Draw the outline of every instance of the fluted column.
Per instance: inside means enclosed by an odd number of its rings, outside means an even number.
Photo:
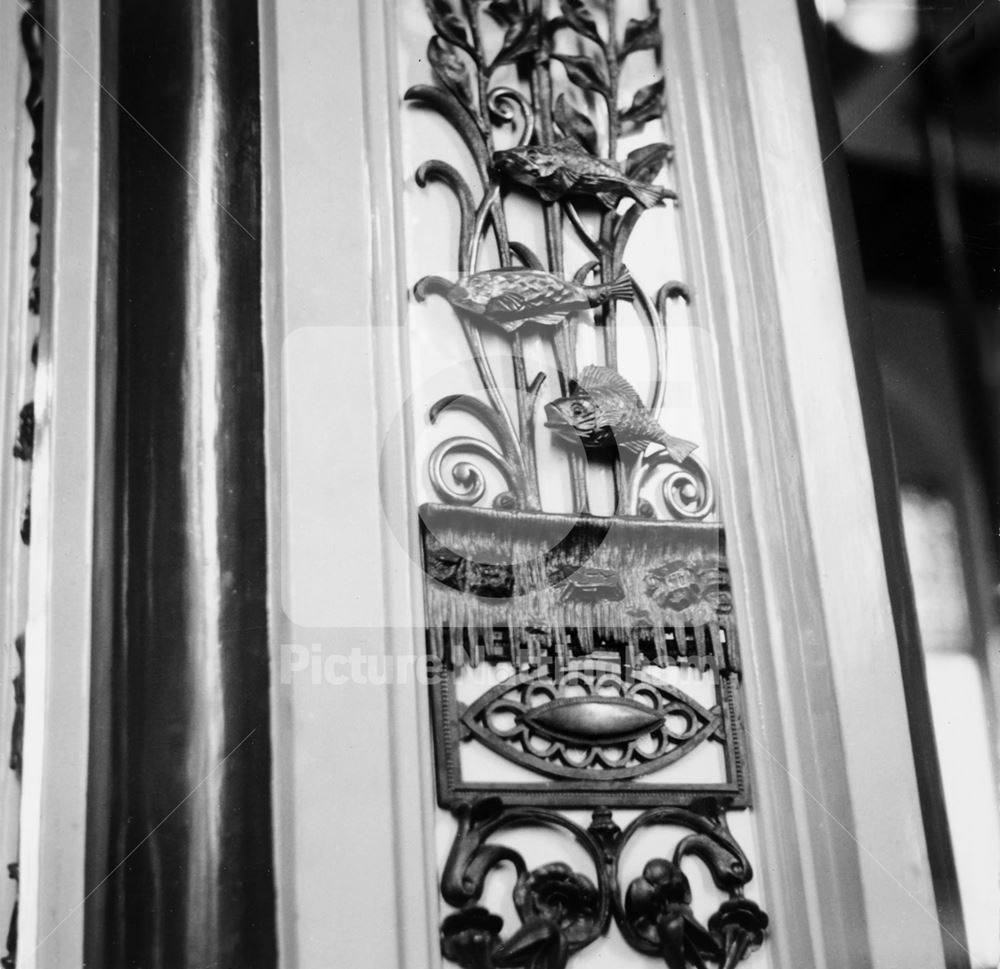
[[[104,198],[105,216],[115,222],[105,254],[107,273],[118,272],[114,318],[106,324],[117,345],[115,552],[115,620],[108,665],[110,763],[93,784],[107,792],[107,831],[92,817],[90,842],[99,856],[89,870],[111,872],[89,912],[88,953],[107,968],[178,969],[185,967],[266,967],[276,965],[272,868],[261,279],[259,52],[256,3],[251,0],[123,0],[107,3],[110,70],[120,108],[109,98],[104,109],[115,114],[105,165],[118,168]]]

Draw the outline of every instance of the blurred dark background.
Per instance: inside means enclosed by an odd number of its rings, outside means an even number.
[[[1000,152],[1000,5],[993,0],[917,3],[910,0],[814,0],[841,142],[836,152],[846,170],[860,259],[896,456],[906,542],[923,646],[922,683],[907,683],[908,691],[925,690],[930,699],[932,730],[913,730],[918,760],[938,758],[948,825],[934,836],[950,845],[964,925],[955,929],[949,964],[980,969],[1000,963],[1000,828],[997,791],[998,597],[1000,530]],[[939,884],[939,908],[950,889]]]

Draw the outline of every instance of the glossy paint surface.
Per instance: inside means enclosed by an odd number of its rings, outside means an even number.
[[[110,967],[275,966],[271,817],[260,248],[259,75],[256,12],[253,4],[207,0],[179,0],[166,4],[131,2],[106,11],[116,17],[117,55],[117,194],[107,205],[117,210],[117,255],[107,272],[118,271],[116,319],[107,321],[117,339],[115,617],[110,659],[109,815],[106,836],[91,830],[91,844],[106,852],[100,921],[90,919],[88,949]]]

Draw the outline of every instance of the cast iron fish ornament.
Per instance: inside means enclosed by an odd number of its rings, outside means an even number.
[[[645,208],[657,205],[667,198],[676,198],[675,193],[663,187],[652,185],[627,177],[614,162],[594,157],[572,139],[566,139],[547,146],[527,146],[496,151],[492,157],[495,169],[514,181],[534,189],[544,201],[551,202],[569,195],[584,195],[595,196],[608,208],[614,209],[623,197],[631,197]]]
[[[571,394],[545,405],[547,420],[545,425],[564,439],[582,442],[585,448],[596,449],[616,443],[619,448],[635,455],[641,454],[650,442],[662,445],[674,463],[682,463],[697,446],[692,443],[669,435],[647,411],[636,391],[617,371],[604,367],[591,365],[584,368]]]
[[[573,311],[602,305],[612,299],[633,300],[633,282],[627,270],[610,284],[580,285],[544,271],[528,269],[494,269],[466,276],[453,285],[437,277],[429,277],[422,282],[421,292],[440,292],[455,308],[473,318],[491,322],[510,333],[529,323],[551,326],[557,326]]]

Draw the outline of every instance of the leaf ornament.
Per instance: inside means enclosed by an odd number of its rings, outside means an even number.
[[[620,113],[621,120],[634,124],[638,124],[661,117],[664,111],[663,96],[664,83],[662,78],[657,81],[640,89],[636,93],[630,106]]]
[[[591,119],[573,107],[564,94],[559,94],[555,104],[553,114],[556,122],[563,133],[567,136],[575,139],[592,154],[597,155],[597,134],[596,129]]]
[[[552,54],[553,59],[559,60],[563,65],[570,81],[582,89],[596,91],[606,97],[610,95],[610,84],[605,67],[590,57],[575,55]]]
[[[464,23],[456,13],[449,0],[425,0],[425,7],[435,29],[442,37],[467,49],[469,48],[469,40]]]
[[[468,68],[453,46],[438,36],[433,36],[429,42],[427,55],[434,74],[438,81],[467,107],[474,110],[473,88]]]
[[[506,31],[500,51],[490,66],[490,72],[503,64],[512,63],[523,57],[537,53],[541,45],[538,21],[535,17],[529,16],[514,20]]]
[[[563,16],[568,24],[579,34],[597,43],[603,47],[603,42],[598,32],[596,24],[590,12],[582,0],[561,0],[560,6]]]
[[[652,183],[660,172],[666,162],[671,158],[673,150],[672,146],[661,142],[640,147],[630,152],[625,161],[625,173],[627,177],[646,184]]]
[[[658,48],[660,42],[659,13],[655,12],[643,20],[630,19],[626,27],[623,43],[619,53],[619,61],[623,60],[629,55],[641,50],[654,50]]]
[[[492,0],[486,8],[486,12],[501,26],[507,26],[513,23],[520,15],[520,11],[518,0]]]

